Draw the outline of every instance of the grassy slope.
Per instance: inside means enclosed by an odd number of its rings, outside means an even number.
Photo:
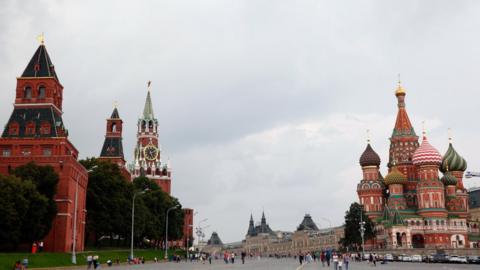
[[[49,267],[72,266],[71,261],[71,254],[67,253],[39,253],[35,254],[19,253],[0,253],[0,269],[12,269],[13,266],[16,260],[21,260],[26,257],[29,261],[29,268]],[[118,258],[122,262],[126,262],[129,255],[129,250],[102,250],[100,251],[92,251],[77,254],[77,264],[86,264],[86,258],[87,254],[98,255],[101,263],[104,264],[109,258],[113,261]],[[145,257],[145,260],[150,261],[156,256],[159,260],[163,257],[164,252],[159,250],[135,250],[134,253],[135,257]],[[173,251],[169,251],[170,256]]]

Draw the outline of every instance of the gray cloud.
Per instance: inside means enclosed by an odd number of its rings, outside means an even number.
[[[329,224],[319,217],[327,217],[339,225],[350,202],[356,199],[356,184],[362,175],[357,160],[365,146],[364,129],[372,128],[374,147],[385,161],[397,105],[393,93],[397,73],[401,73],[407,93],[407,109],[417,131],[421,132],[421,121],[426,119],[431,143],[445,153],[447,128],[453,127],[456,149],[468,160],[470,170],[480,170],[474,164],[479,164],[476,117],[479,113],[475,90],[480,83],[480,41],[478,37],[480,4],[475,1],[259,1],[81,1],[43,1],[25,2],[7,1],[0,2],[0,80],[3,89],[0,93],[0,123],[7,123],[14,97],[15,77],[19,76],[36,48],[35,36],[45,31],[46,44],[65,90],[64,101],[64,118],[72,140],[83,157],[98,155],[103,141],[105,118],[111,114],[113,101],[118,100],[120,113],[125,122],[124,145],[127,158],[131,160],[135,138],[135,125],[143,107],[147,81],[152,80],[154,109],[160,123],[163,155],[171,157],[174,168],[173,192],[185,205],[197,208],[199,218],[208,217],[212,229],[217,229],[223,241],[239,240],[245,233],[250,211],[259,219],[263,208],[272,227],[292,231],[308,211],[323,227]],[[478,180],[467,180],[467,185],[478,185]]]

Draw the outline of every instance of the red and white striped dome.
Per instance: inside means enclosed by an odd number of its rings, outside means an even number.
[[[442,157],[440,153],[429,143],[425,135],[424,134],[423,139],[421,145],[417,148],[413,155],[412,160],[414,165],[424,165],[428,164],[435,165],[440,165],[442,162]]]

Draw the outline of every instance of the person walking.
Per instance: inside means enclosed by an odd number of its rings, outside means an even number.
[[[235,260],[235,254],[233,251],[230,256],[231,259],[231,263],[234,264]]]
[[[242,264],[245,264],[245,261],[246,253],[247,252],[243,251],[242,250],[241,255]]]
[[[87,257],[87,269],[91,269],[92,267],[93,259],[92,255],[89,254]]]
[[[99,257],[98,255],[94,255],[93,258],[93,265],[94,269],[97,269],[98,265],[99,267],[99,263],[98,259],[99,261]]]
[[[302,252],[300,252],[298,258],[299,258],[299,262],[301,266],[303,264],[304,256]]]
[[[24,268],[19,260],[17,261],[16,261],[14,265],[13,270],[24,270]]]
[[[228,264],[229,259],[229,255],[227,251],[225,251],[224,254],[224,260],[225,264]]]
[[[328,250],[326,253],[325,259],[327,263],[327,267],[330,267],[330,263],[331,255],[330,251]]]
[[[342,270],[343,264],[343,259],[342,255],[339,255],[338,258],[338,270]]]
[[[338,268],[338,264],[339,260],[338,256],[336,252],[334,252],[332,258],[334,269],[335,270],[339,269]]]
[[[322,263],[322,267],[326,266],[325,265],[325,253],[323,250],[320,255],[320,259]]]
[[[348,270],[350,258],[350,254],[348,253],[346,253],[343,257],[344,266],[345,270]]]

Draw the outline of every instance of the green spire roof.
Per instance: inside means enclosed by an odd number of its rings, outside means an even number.
[[[115,107],[110,117],[110,119],[118,119],[120,118],[119,115],[117,108]]]
[[[396,208],[392,218],[391,223],[393,225],[404,225],[404,223],[403,219],[401,215],[397,209]]]
[[[441,168],[440,166],[440,171],[445,172],[446,172],[448,167],[448,171],[465,171],[467,167],[467,163],[464,158],[459,155],[453,147],[452,143],[449,143],[449,145],[448,149],[443,158]]]
[[[450,173],[452,172],[447,171],[443,174],[445,175],[440,179],[444,184],[446,186],[451,185],[455,186],[457,183],[457,178]]]
[[[143,114],[144,119],[154,119],[154,116],[152,103],[150,93],[150,91],[148,91],[145,103]]]

